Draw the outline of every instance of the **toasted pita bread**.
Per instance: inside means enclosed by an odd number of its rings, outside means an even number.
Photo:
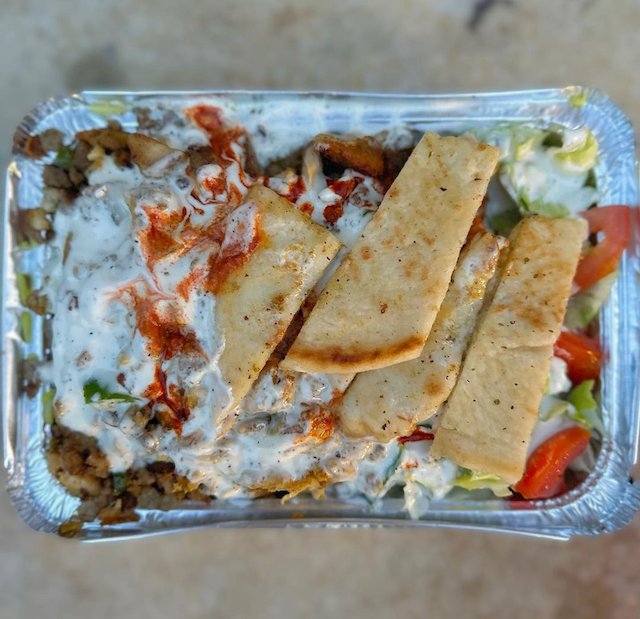
[[[246,259],[225,275],[216,288],[216,321],[226,342],[219,360],[220,373],[232,390],[232,407],[236,406],[245,395],[267,361],[306,296],[339,249],[340,243],[336,238],[297,209],[288,201],[267,188],[257,185],[250,189],[245,202],[234,213],[236,217],[247,217],[256,228],[257,245]],[[216,423],[219,427],[225,420],[223,415]]]
[[[476,237],[462,253],[447,293],[419,358],[385,368],[358,374],[337,410],[343,432],[351,438],[370,437],[382,441],[410,434],[416,424],[431,417],[450,393],[457,378],[463,354],[469,343],[483,299],[487,283],[494,274],[501,248],[506,241],[490,234]]]
[[[500,150],[471,140],[426,133],[417,146],[386,195],[379,209],[325,288],[283,363],[284,368],[308,372],[352,373],[376,369],[415,358],[420,354],[446,292],[461,248],[497,163]]]
[[[522,476],[528,447],[549,372],[554,343],[560,331],[576,268],[587,229],[586,222],[580,219],[552,219],[534,217],[523,220],[512,233],[510,250],[500,273],[494,296],[474,336],[457,383],[444,409],[431,452],[434,457],[447,457],[459,465],[477,471],[495,474],[509,483],[514,483]]]

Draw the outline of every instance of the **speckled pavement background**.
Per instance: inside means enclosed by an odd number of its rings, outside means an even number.
[[[640,128],[640,79],[635,76],[640,59],[640,3],[636,0],[548,0],[533,2],[470,0],[209,0],[47,0],[0,0],[0,164],[7,162],[12,132],[22,115],[46,97],[87,87],[160,88],[301,88],[415,92],[468,91],[582,84],[604,88]],[[587,619],[640,617],[640,516],[628,529],[612,535],[561,542],[451,530],[206,531],[123,543],[83,545],[30,531],[17,517],[4,493],[0,494],[0,618],[156,618],[162,616],[196,618],[364,617],[373,618],[451,617]]]

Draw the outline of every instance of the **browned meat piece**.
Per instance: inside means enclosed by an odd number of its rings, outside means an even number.
[[[379,178],[384,174],[385,159],[382,147],[376,139],[370,136],[350,138],[328,134],[319,134],[311,141],[315,148],[325,157],[341,166],[352,169],[366,175]]]
[[[83,173],[79,170],[73,166],[69,169],[69,178],[74,186],[78,187],[85,183],[86,179]]]
[[[46,295],[42,294],[40,290],[32,290],[29,294],[24,305],[35,313],[39,315],[43,315],[47,313],[48,307],[48,301]]]
[[[152,415],[152,408],[151,404],[147,404],[133,413],[132,416],[134,423],[141,428],[145,427],[151,419]]]
[[[187,148],[187,153],[189,157],[191,166],[194,172],[203,166],[213,163],[216,163],[215,154],[212,148],[206,145],[192,145]]]
[[[62,466],[65,471],[74,476],[81,476],[85,471],[84,461],[81,452],[73,450],[65,450],[67,451],[61,452]]]
[[[88,471],[100,479],[106,479],[110,473],[110,466],[108,460],[97,447],[89,451],[85,459],[85,465]]]
[[[75,149],[71,163],[72,166],[81,172],[83,172],[91,166],[92,162],[87,158],[93,147],[87,142],[83,141],[79,141]]]
[[[55,423],[52,427],[53,438],[46,455],[50,470],[71,493],[82,498],[97,497],[104,493],[104,481],[108,473],[109,466],[106,458],[98,448],[96,440],[78,433],[74,433],[60,429]]]
[[[20,209],[12,213],[12,224],[17,235],[18,244],[23,243],[40,244],[49,239],[53,233],[51,229],[51,222],[47,217],[47,213],[41,208],[33,209]]]
[[[63,134],[59,130],[55,129],[47,129],[38,136],[43,149],[48,152],[51,151],[56,151],[62,146],[63,140]]]
[[[210,501],[205,488],[176,473],[172,462],[158,461],[150,464],[145,468],[115,474],[111,474],[108,460],[99,448],[95,439],[53,424],[52,437],[46,453],[49,468],[70,493],[84,499],[73,521],[64,526],[71,536],[83,521],[91,521],[97,518],[105,525],[135,520],[139,517],[134,511],[138,506],[153,509],[173,509],[184,499]]]
[[[49,129],[36,136],[26,136],[24,140],[24,145],[22,149],[25,155],[32,159],[38,159],[44,156],[50,151],[56,151],[62,144],[62,140],[63,136],[61,132],[55,129]]]
[[[114,161],[118,167],[123,168],[127,167],[128,168],[132,166],[131,154],[129,150],[123,149],[124,150],[115,151],[113,154]]]
[[[43,179],[45,186],[64,189],[69,189],[73,187],[73,184],[66,170],[63,169],[54,165],[45,165],[43,173]]]
[[[110,525],[125,522],[137,521],[140,517],[133,511],[137,505],[137,500],[131,493],[125,492],[109,505],[99,510],[97,516],[102,525]]]
[[[158,131],[170,123],[179,127],[184,126],[184,119],[179,116],[174,110],[164,110],[160,118],[154,120],[151,116],[151,109],[136,107],[132,110],[136,116],[139,130],[142,131],[149,132]],[[162,106],[158,106],[158,110],[162,110]]]
[[[174,472],[175,466],[173,462],[165,461],[157,461],[147,465],[146,469],[157,475],[168,475]]]
[[[247,136],[245,147],[246,154],[245,169],[250,176],[255,177],[260,174],[260,168],[258,164],[257,158],[252,143]]]
[[[385,159],[384,182],[385,188],[390,187],[411,154],[413,148],[397,150],[385,149],[384,154]]]
[[[148,131],[156,128],[158,121],[151,118],[151,110],[147,108],[134,107],[132,111],[136,114],[138,129],[141,131]]]
[[[121,507],[123,511],[133,510],[137,505],[137,500],[135,496],[131,492],[125,491],[120,496],[121,503]]]
[[[36,135],[37,136],[28,136],[25,141],[23,151],[25,155],[31,159],[39,159],[46,155],[46,152],[40,140],[40,136]]]
[[[110,128],[105,128],[101,129],[97,129],[80,132],[76,134],[77,139],[93,146],[99,146],[109,152],[127,148],[128,134],[120,129]]]
[[[300,148],[281,158],[272,161],[265,167],[265,174],[270,177],[276,176],[289,169],[299,172],[301,170],[304,148]]]
[[[34,358],[21,359],[18,369],[19,384],[22,386],[22,390],[26,393],[28,398],[33,399],[36,395],[40,387],[41,383],[38,373],[38,369],[40,364],[39,360]]]
[[[52,428],[52,448],[56,443],[60,448],[60,452],[64,460],[70,454],[79,454],[82,462],[82,472],[90,474],[102,479],[106,479],[109,475],[109,461],[99,448],[96,439],[80,433],[70,431],[56,424]]]
[[[174,420],[173,416],[171,412],[168,408],[159,408],[155,414],[155,420],[162,426],[163,430],[168,432],[174,429]]]
[[[18,239],[18,243],[33,243],[38,245],[48,239],[52,233],[51,228],[51,221],[47,218],[47,214],[42,208],[31,208],[29,209],[14,211],[12,224],[17,234]]]
[[[46,213],[54,213],[61,203],[67,204],[71,203],[77,194],[73,189],[63,189],[51,187],[45,187],[43,191],[43,196],[39,207]]]

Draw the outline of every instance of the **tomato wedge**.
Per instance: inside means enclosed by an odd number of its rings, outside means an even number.
[[[584,380],[599,378],[602,359],[602,353],[598,341],[581,334],[568,331],[562,331],[554,346],[554,355],[564,360],[568,365],[567,372],[569,377],[574,384],[578,384]]]
[[[576,426],[564,430],[553,436],[536,448],[528,459],[523,476],[513,489],[527,499],[542,499],[551,498],[560,494],[567,489],[564,475],[568,465],[585,451],[589,443],[591,435],[587,429]]]
[[[628,242],[630,233],[630,207],[621,205],[610,205],[612,206],[598,207],[582,212],[581,216],[588,221],[590,233],[602,233],[604,237],[591,251],[582,258],[578,266],[574,280],[575,287],[574,294],[584,291],[602,278],[616,270],[621,256]]]

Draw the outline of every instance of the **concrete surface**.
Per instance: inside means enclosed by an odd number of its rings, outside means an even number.
[[[45,97],[85,87],[164,88],[313,88],[421,92],[467,91],[581,84],[606,89],[638,125],[640,121],[640,80],[634,78],[640,53],[640,3],[633,0],[547,0],[535,2],[450,0],[237,1],[93,0],[4,0],[0,3],[1,163],[7,160],[11,133],[23,114]],[[566,543],[469,532],[437,530],[255,531],[208,531],[123,543],[87,546],[32,532],[20,522],[4,494],[0,494],[0,618],[161,617],[203,618],[288,617],[459,617],[590,619],[639,617],[640,519],[620,533],[595,539],[576,539]]]

